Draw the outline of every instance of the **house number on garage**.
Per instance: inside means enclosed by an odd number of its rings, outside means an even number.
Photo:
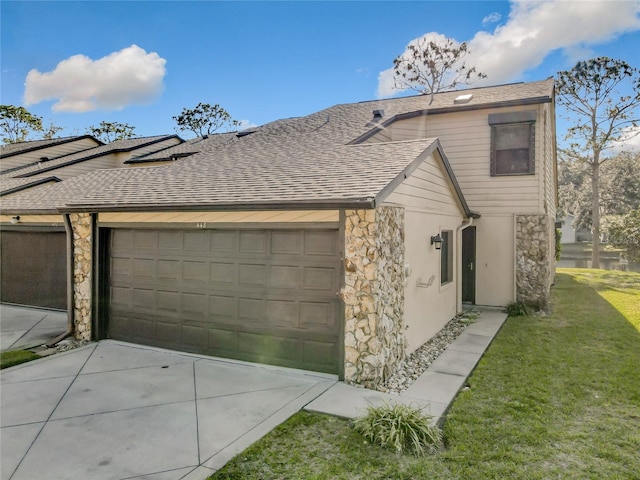
[[[196,228],[201,229],[206,229],[207,227],[207,223],[205,222],[200,222],[196,223]]]

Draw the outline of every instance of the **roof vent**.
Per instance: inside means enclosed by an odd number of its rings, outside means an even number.
[[[454,99],[454,104],[465,104],[469,102],[473,97],[473,94],[462,94],[464,95],[460,95]]]
[[[383,117],[384,115],[384,110],[380,109],[375,109],[377,110],[373,110],[373,118],[375,119],[379,119]]]

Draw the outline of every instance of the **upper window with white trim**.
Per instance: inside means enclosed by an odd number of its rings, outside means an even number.
[[[535,173],[535,128],[536,110],[530,111],[489,114],[489,124],[491,128],[491,153],[490,166],[491,176],[516,175],[527,175]]]

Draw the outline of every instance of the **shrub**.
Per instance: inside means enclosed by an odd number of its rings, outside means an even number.
[[[513,317],[524,316],[530,316],[530,309],[525,303],[521,302],[513,302],[506,307],[506,312],[509,316]]]
[[[354,428],[370,442],[388,448],[395,450],[397,454],[411,452],[417,456],[423,456],[428,453],[432,453],[440,449],[442,445],[442,434],[440,429],[431,423],[432,417],[423,413],[421,408],[400,404],[390,404],[386,403],[380,406],[369,406],[365,415],[357,418],[354,422]]]

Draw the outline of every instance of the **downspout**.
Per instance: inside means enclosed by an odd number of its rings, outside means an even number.
[[[459,251],[460,253],[458,257],[459,261],[458,269],[459,277],[459,281],[457,282],[456,295],[456,309],[458,313],[462,313],[462,302],[461,298],[462,294],[462,267],[461,263],[462,255],[462,241],[461,232],[472,225],[474,217],[468,217],[456,230],[456,236],[459,246]]]
[[[67,275],[67,328],[65,332],[47,344],[47,347],[51,348],[64,339],[74,334],[75,329],[74,314],[74,301],[73,282],[74,278],[73,274],[74,268],[74,252],[73,231],[70,219],[69,214],[64,214],[63,216],[66,235]]]

